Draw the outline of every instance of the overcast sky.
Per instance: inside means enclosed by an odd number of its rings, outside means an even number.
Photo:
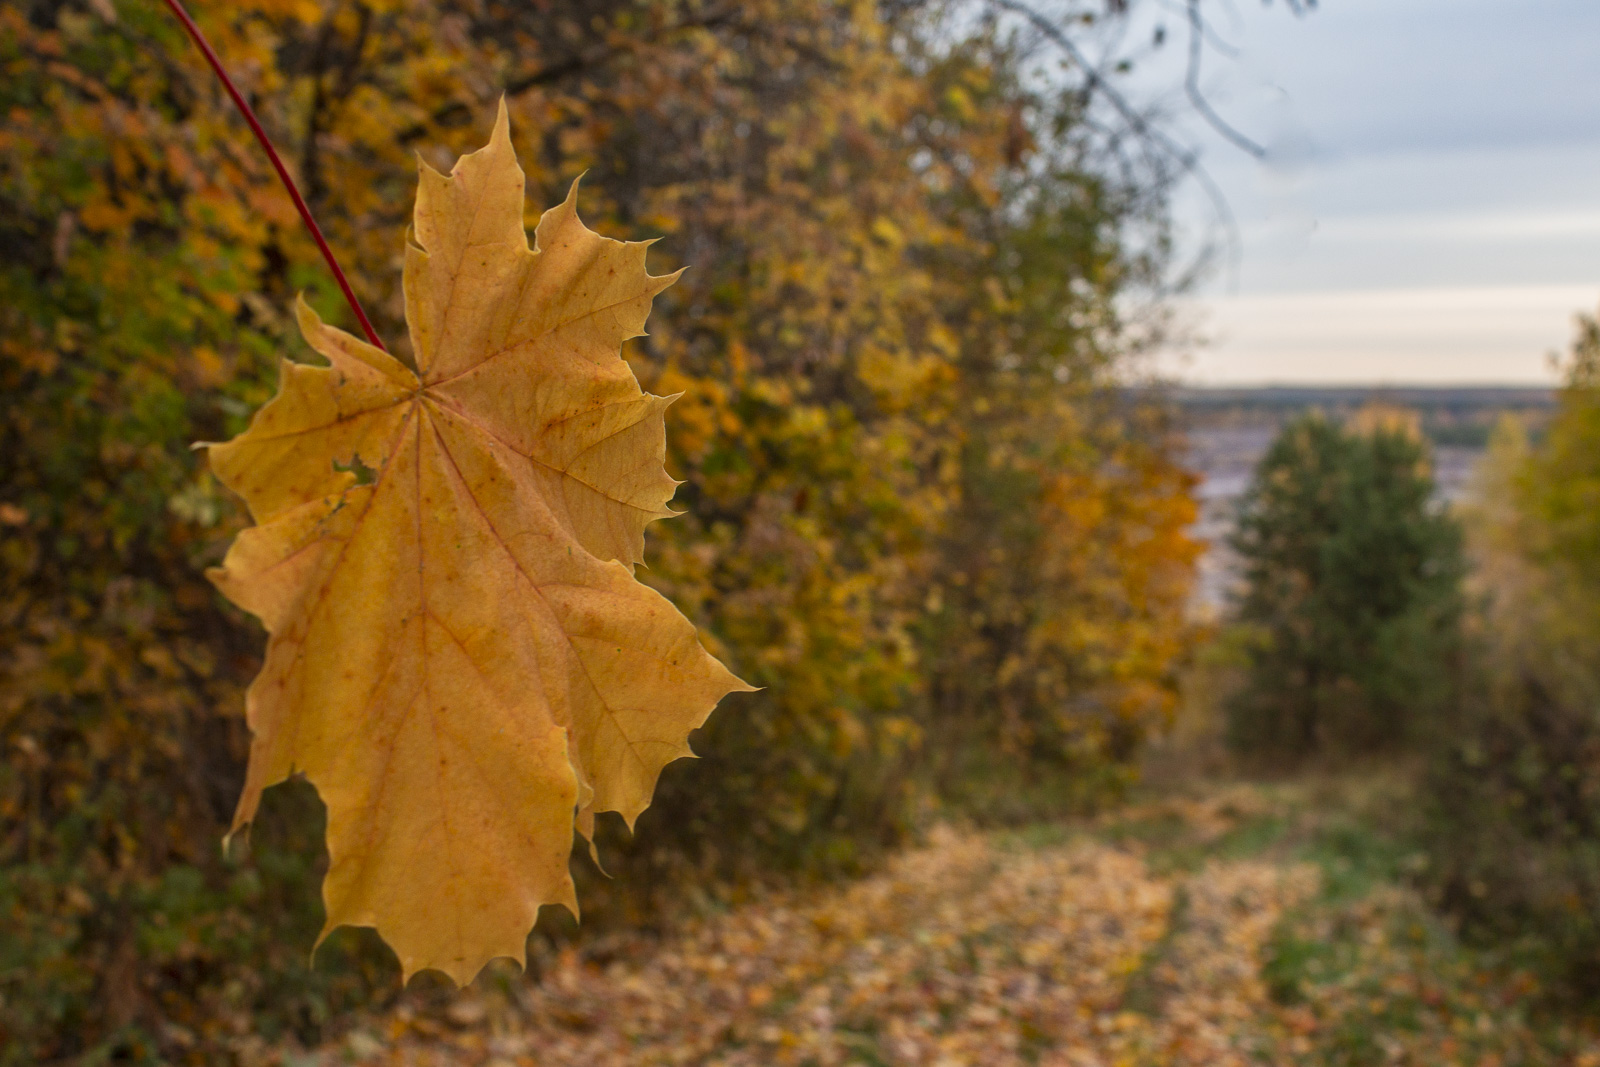
[[[1207,93],[1219,111],[1270,149],[1264,165],[1195,128],[1209,169],[1226,192],[1239,222],[1239,263],[1203,286],[1194,318],[1211,343],[1163,361],[1165,369],[1191,382],[1552,382],[1547,353],[1567,346],[1575,312],[1600,305],[1600,6],[1596,0],[1323,0],[1318,12],[1296,20],[1282,5],[1249,0],[1212,0],[1220,33],[1242,50],[1236,60],[1208,54]],[[1187,191],[1179,213],[1194,226],[1208,217],[1197,189]],[[1182,45],[1181,8],[1174,2],[1163,20]],[[1168,63],[1182,59],[1169,44]]]

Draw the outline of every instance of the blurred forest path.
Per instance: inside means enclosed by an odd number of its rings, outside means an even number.
[[[1172,788],[1097,819],[982,834],[941,827],[870,878],[801,895],[775,896],[701,919],[661,939],[605,939],[538,960],[539,983],[493,974],[459,996],[413,989],[395,1010],[366,1019],[336,1044],[306,1055],[278,1051],[263,1058],[290,1067],[343,1064],[628,1065],[671,1064],[957,1065],[1532,1064],[1600,1065],[1600,1037],[1539,1019],[1533,980],[1487,963],[1459,946],[1406,882],[1419,860],[1390,834],[1387,813],[1406,801],[1403,778],[1381,774],[1275,784],[1219,783]]]

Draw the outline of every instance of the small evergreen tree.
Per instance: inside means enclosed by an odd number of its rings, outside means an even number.
[[[1307,755],[1314,752],[1372,750],[1403,742],[1423,719],[1449,699],[1459,625],[1462,560],[1458,524],[1433,503],[1434,486],[1426,448],[1415,430],[1396,418],[1367,418],[1368,426],[1347,428],[1312,413],[1286,425],[1264,456],[1241,506],[1233,547],[1243,557],[1245,586],[1236,606],[1238,619],[1251,633],[1246,680],[1229,707],[1229,739],[1236,749],[1262,755]]]

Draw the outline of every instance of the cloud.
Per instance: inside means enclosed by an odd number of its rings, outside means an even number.
[[[1185,357],[1168,356],[1164,370],[1207,385],[1297,381],[1416,383],[1552,383],[1557,377],[1550,367],[1547,354],[1567,347],[1575,313],[1595,306],[1600,290],[1587,286],[1557,285],[1333,291],[1236,296],[1209,300],[1191,310],[1213,343]]]
[[[1592,106],[1600,81],[1592,46],[1600,36],[1600,5],[1580,0],[1528,0],[1510,5],[1502,0],[1332,0],[1307,19],[1291,20],[1271,9],[1251,14],[1247,27],[1247,58],[1240,81],[1257,81],[1258,91],[1232,90],[1250,119],[1288,109],[1326,160],[1372,155],[1594,143],[1600,136],[1600,112]]]
[[[1593,61],[1593,43],[1600,38],[1600,4],[1579,0],[1327,0],[1313,16],[1292,20],[1277,6],[1243,12],[1234,36],[1246,49],[1238,64],[1212,63],[1209,81],[1230,120],[1282,149],[1268,167],[1227,148],[1191,119],[1188,124],[1240,222],[1240,269],[1213,280],[1206,300],[1214,343],[1185,362],[1169,358],[1166,366],[1202,381],[1550,382],[1545,353],[1567,346],[1573,313],[1600,299],[1600,183],[1600,65]],[[1205,233],[1211,210],[1192,188],[1177,208],[1190,233]]]

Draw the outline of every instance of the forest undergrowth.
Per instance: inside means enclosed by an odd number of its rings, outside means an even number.
[[[251,1058],[287,1066],[378,1065],[920,1064],[1201,1065],[1600,1065],[1600,1031],[1545,1011],[1533,978],[1461,944],[1413,886],[1423,860],[1403,839],[1406,776],[1386,771],[1270,783],[1214,781],[1163,787],[1101,817],[983,833],[942,825],[867,879],[804,893],[777,894],[719,914],[704,914],[662,937],[606,937],[533,958],[537,981],[519,980],[508,967],[456,996],[417,983],[396,1009],[358,1021],[338,1042],[304,1052],[261,1046]]]

